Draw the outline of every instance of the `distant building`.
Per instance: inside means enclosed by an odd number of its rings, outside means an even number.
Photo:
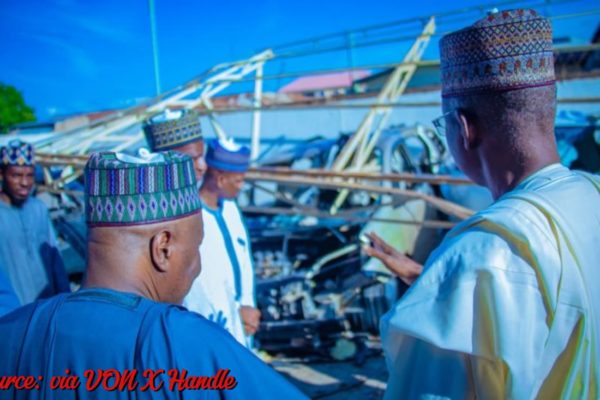
[[[558,81],[585,78],[593,78],[600,77],[600,48],[589,47],[600,44],[600,24],[596,30],[590,43],[585,43],[578,47],[568,38],[563,38],[554,41],[556,48],[566,45],[574,49],[569,51],[558,51],[555,56],[555,71]],[[439,65],[419,66],[408,84],[405,93],[423,92],[440,90],[441,78]],[[357,93],[378,93],[394,70],[390,68],[370,75],[354,82]]]
[[[301,94],[308,97],[323,98],[327,98],[337,96],[347,95],[355,92],[354,83],[371,75],[371,71],[365,70],[352,70],[326,74],[309,75],[298,78],[281,88],[278,93],[290,94],[293,93]]]

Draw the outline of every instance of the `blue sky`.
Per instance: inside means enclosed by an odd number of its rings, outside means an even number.
[[[18,87],[41,120],[52,116],[129,106],[154,95],[155,91],[149,16],[147,0],[102,0],[0,0],[0,81]],[[161,83],[163,90],[179,85],[218,63],[245,58],[264,48],[295,40],[418,16],[427,15],[474,5],[491,3],[469,0],[441,1],[423,0],[416,1],[386,0],[357,1],[353,0],[251,1],[155,0]],[[343,51],[300,58],[285,59],[268,64],[265,74],[273,74],[294,71],[348,66],[350,58],[348,52]],[[410,42],[355,49],[352,54],[354,66],[399,61]],[[554,22],[555,36],[567,36],[576,42],[588,42],[600,19],[600,14],[572,20],[562,20]],[[583,0],[542,8],[544,14],[556,15],[600,8],[595,0]],[[468,25],[473,20],[456,19],[444,25],[444,30]],[[426,54],[426,58],[437,58],[437,44],[433,41]],[[288,80],[276,80],[267,82],[266,89],[274,90]],[[412,34],[419,29],[415,26],[398,32]]]

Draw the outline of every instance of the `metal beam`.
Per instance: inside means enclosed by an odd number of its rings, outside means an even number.
[[[256,165],[257,159],[259,155],[260,145],[261,112],[260,108],[262,104],[262,100],[263,82],[262,78],[263,74],[263,64],[260,64],[256,70],[256,75],[254,95],[253,104],[255,108],[253,115],[251,141],[251,157],[250,155],[251,165]]]
[[[391,114],[391,108],[372,107],[363,120],[355,134],[350,138],[333,163],[332,170],[339,171],[349,168],[354,171],[358,171],[367,161],[373,150],[375,145],[387,123]],[[401,65],[392,72],[377,98],[377,103],[395,102],[405,90],[417,67],[413,65]],[[429,42],[431,36],[435,31],[435,20],[432,16],[423,29],[422,34],[417,38],[404,58],[403,63],[416,62],[420,60]],[[346,199],[349,192],[343,189],[338,195],[330,211],[334,214]]]

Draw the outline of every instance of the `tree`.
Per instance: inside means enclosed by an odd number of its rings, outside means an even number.
[[[35,121],[36,119],[33,108],[32,108],[26,104],[22,95],[17,89],[12,86],[0,83],[0,133],[6,133],[11,126],[22,122]]]

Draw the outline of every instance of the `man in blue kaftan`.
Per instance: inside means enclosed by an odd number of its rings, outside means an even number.
[[[192,160],[187,156],[167,151],[141,159],[114,153],[97,153],[92,155],[86,167],[86,217],[89,228],[87,277],[82,290],[71,294],[63,294],[22,307],[0,318],[0,377],[33,376],[38,388],[23,391],[0,381],[0,398],[19,399],[108,399],[154,398],[159,399],[282,399],[306,398],[303,394],[239,343],[219,326],[179,305],[201,269],[198,248],[202,240],[202,219]],[[120,374],[134,373],[133,381],[120,382],[126,387],[108,391],[116,381],[112,378],[96,387],[98,375],[111,369]],[[53,376],[77,376],[80,384],[76,387],[52,389]]]
[[[49,297],[58,293],[69,291],[69,283],[62,259],[58,249],[56,236],[46,207],[43,202],[31,195],[34,183],[34,151],[32,145],[15,140],[0,149],[0,174],[2,178],[2,189],[0,196],[0,270],[8,279],[21,304],[27,304],[41,298]]]
[[[252,348],[252,337],[259,327],[261,314],[256,306],[254,280],[254,270],[250,240],[242,214],[236,200],[243,186],[245,174],[249,166],[250,150],[231,141],[215,141],[210,143],[206,156],[207,170],[200,192],[203,218],[206,236],[199,250],[205,272],[195,280],[190,291],[184,300],[184,305],[189,309],[219,323],[242,344]]]
[[[10,283],[4,274],[0,271],[0,317],[5,314],[19,307],[19,303]]]

